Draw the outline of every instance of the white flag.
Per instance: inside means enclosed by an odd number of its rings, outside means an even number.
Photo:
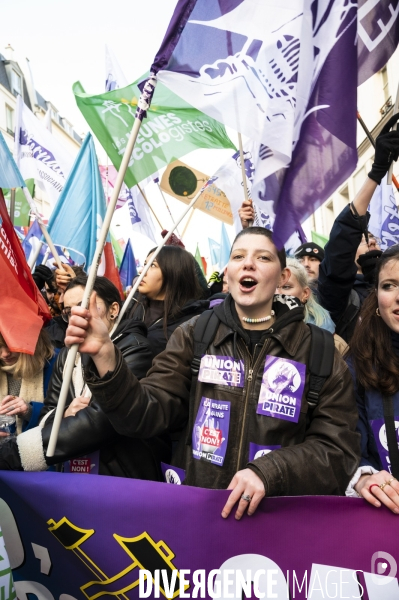
[[[105,91],[108,92],[117,89],[125,87],[129,84],[112,50],[106,45],[105,48],[105,58],[106,76]]]
[[[369,208],[370,214],[370,219],[368,227],[369,231],[374,235],[381,238],[381,250],[385,250],[391,246],[399,243],[399,215],[395,197],[394,186],[387,184],[387,176],[385,176],[380,184],[376,189],[371,200]]]
[[[24,103],[20,95],[17,100],[14,158],[24,179],[34,178],[37,184],[46,194],[53,207],[62,191],[73,164],[74,159],[56,138],[49,132]]]

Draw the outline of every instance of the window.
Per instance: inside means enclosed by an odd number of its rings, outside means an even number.
[[[14,110],[6,104],[6,125],[7,131],[10,135],[14,135]]]
[[[11,82],[12,92],[16,97],[18,94],[22,95],[22,87],[21,76],[13,69],[12,68],[11,75]]]

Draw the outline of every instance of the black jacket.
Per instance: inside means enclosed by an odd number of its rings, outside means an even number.
[[[100,449],[99,474],[153,480],[163,480],[159,462],[170,462],[171,452],[171,444],[168,435],[155,436],[150,439],[137,440],[119,435],[114,429],[106,416],[97,403],[93,399],[89,406],[79,412],[73,417],[69,417],[62,420],[54,456],[45,460],[49,466],[67,461]],[[143,323],[126,320],[121,323],[112,337],[115,344],[119,349],[128,368],[140,378],[144,377],[151,364],[153,356],[148,342],[145,336],[146,327]],[[41,417],[56,407],[62,383],[63,372],[68,350],[64,349],[59,354],[42,411]],[[0,452],[0,469],[23,470],[15,438],[4,443]],[[54,413],[48,417],[42,432],[43,453],[47,451]],[[74,399],[75,393],[71,383],[67,399],[66,406]],[[83,355],[82,360],[84,365],[87,358]]]
[[[64,342],[68,323],[64,321],[61,316],[58,316],[51,319],[51,320],[45,327],[48,334],[54,347],[60,349],[65,346]]]
[[[357,320],[357,315],[360,307],[372,288],[370,284],[365,281],[363,275],[358,275],[355,260],[356,253],[362,238],[362,229],[358,218],[353,215],[349,205],[337,216],[330,234],[330,238],[325,248],[325,258],[320,264],[318,286],[318,298],[321,305],[330,312],[331,317],[338,327],[336,332],[349,343]],[[353,318],[343,332],[339,327],[343,326],[342,319],[350,304],[357,304],[358,310],[353,309]],[[358,298],[353,300],[350,295],[356,294]]]
[[[144,323],[128,319],[121,322],[111,338],[115,345],[119,348],[128,367],[139,379],[143,378],[151,366],[153,355],[150,345],[146,337],[146,327]],[[50,411],[56,408],[62,383],[64,367],[68,349],[64,348],[60,352],[54,368],[42,410],[40,414],[40,420]],[[75,397],[75,391],[71,382],[65,408],[67,408]],[[82,354],[82,362],[84,366],[87,361],[87,358]],[[81,412],[80,410],[74,418],[78,417]]]
[[[99,379],[93,362],[87,368],[87,381],[93,395],[117,430],[122,434],[141,439],[167,431],[185,430],[174,458],[174,464],[187,470],[185,484],[210,488],[226,488],[236,472],[248,466],[264,481],[267,495],[343,494],[359,462],[359,436],[356,432],[357,413],[350,374],[339,353],[335,350],[333,370],[322,388],[317,406],[309,415],[307,398],[309,386],[308,368],[303,380],[303,391],[300,401],[298,423],[258,414],[257,409],[262,386],[266,355],[308,364],[311,339],[310,330],[303,320],[303,307],[292,297],[276,296],[273,306],[277,320],[264,334],[250,355],[249,348],[250,336],[240,325],[231,296],[214,309],[220,320],[213,342],[208,346],[206,353],[218,357],[233,357],[244,362],[244,387],[228,386],[217,383],[197,381],[196,387],[192,389],[193,332],[197,319],[192,319],[176,329],[169,341],[166,351],[157,356],[147,376],[140,382],[127,370],[116,349],[116,369]],[[229,419],[224,426],[215,425],[226,445],[225,463],[199,460],[199,451],[212,452],[197,445],[200,426],[198,419],[208,398],[220,404],[219,411],[228,402]],[[251,444],[281,447],[259,458],[249,459]]]
[[[172,319],[167,319],[167,338],[165,337],[164,326],[164,318],[160,318],[148,326],[147,338],[151,346],[154,356],[156,356],[160,353],[165,350],[167,342],[170,337],[176,328],[183,323],[200,314],[209,308],[209,299],[189,301],[182,309],[178,315]],[[131,306],[131,310],[129,314],[132,320],[137,321],[144,321],[146,306],[146,298],[143,294],[138,294],[137,298],[133,299]]]

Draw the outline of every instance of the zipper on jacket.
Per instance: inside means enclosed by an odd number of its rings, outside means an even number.
[[[264,355],[272,339],[267,338],[264,343],[258,357],[255,362],[255,364],[252,364],[253,357],[250,354],[245,344],[245,350],[246,354],[250,357],[250,368],[248,372],[247,381],[250,383],[247,388],[244,404],[244,411],[241,430],[240,441],[237,459],[237,470],[238,472],[241,458],[244,433],[246,421],[248,400],[252,386],[252,382],[253,372],[258,369]],[[255,346],[254,353],[255,353],[256,348]]]

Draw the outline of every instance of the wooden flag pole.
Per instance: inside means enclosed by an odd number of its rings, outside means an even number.
[[[32,214],[35,216],[41,230],[43,236],[52,253],[55,260],[59,269],[62,269],[62,264],[60,258],[52,240],[46,228],[38,211],[31,195],[27,187],[23,187],[22,189],[27,200],[30,206]],[[34,265],[31,268],[33,269]]]
[[[88,308],[91,295],[106,240],[119,195],[130,160],[145,112],[149,108],[151,100],[156,84],[156,76],[151,74],[145,85],[139,100],[134,123],[116,179],[111,198],[107,208],[103,223],[99,233],[98,240],[82,301],[81,306]],[[64,413],[66,401],[78,350],[78,344],[74,344],[69,350],[66,359],[62,385],[57,406],[53,425],[48,445],[47,454],[48,458],[54,456],[59,430]]]
[[[185,225],[180,239],[183,240],[184,237],[190,223],[193,216],[195,212],[196,208],[194,207],[190,214],[188,219]]]
[[[174,219],[171,211],[159,182],[158,181],[157,185],[160,193],[163,199],[170,216],[172,221],[173,225],[175,225],[175,221]],[[175,229],[179,237],[181,238],[178,228],[176,226],[176,229]]]
[[[240,158],[242,175],[242,179],[244,191],[244,197],[245,201],[251,201],[251,205],[253,203],[249,197],[246,181],[246,177],[245,166],[243,149],[242,138],[241,133],[238,133],[239,150],[240,154]],[[248,227],[252,226],[253,222],[254,221],[250,220],[248,222]]]
[[[392,161],[388,171],[387,182],[388,186],[392,184],[393,174],[393,161]],[[394,107],[393,114],[397,113],[399,109],[399,84],[398,87],[397,94]],[[394,131],[398,130],[397,129],[397,122],[393,125],[392,130]]]
[[[157,216],[149,202],[147,198],[139,184],[137,184],[137,186],[144,199],[152,213],[159,225],[161,229],[161,231],[164,230],[164,229]]]
[[[375,141],[371,134],[370,130],[367,127],[359,112],[357,110],[357,118],[364,131],[370,142],[373,147],[375,148]],[[398,191],[399,191],[399,183],[395,176],[393,174],[392,177],[392,181]]]
[[[116,329],[126,311],[140,284],[150,267],[153,261],[157,256],[161,249],[166,243],[172,235],[177,227],[190,210],[194,211],[194,206],[205,188],[205,185],[195,196],[190,203],[184,210],[173,227],[163,239],[158,246],[152,255],[152,260],[147,263],[128,295],[123,305],[116,321],[110,335],[111,336]]]
[[[35,252],[33,252],[29,258],[28,262],[28,266],[31,272],[32,271],[33,271],[42,247],[44,242],[40,240],[39,241]]]

